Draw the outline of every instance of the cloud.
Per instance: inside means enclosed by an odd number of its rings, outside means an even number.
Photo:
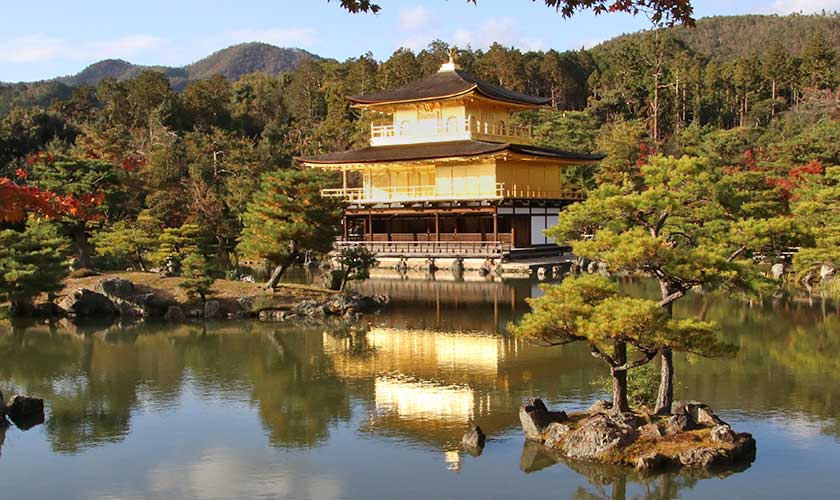
[[[268,43],[279,46],[290,46],[295,47],[310,46],[317,41],[316,30],[308,28],[292,28],[281,28],[257,30],[253,29],[244,29],[231,31],[225,35],[227,42],[232,43],[251,42],[256,41]]]
[[[60,59],[77,60],[93,60],[109,58],[126,58],[148,50],[156,49],[163,45],[163,40],[155,36],[142,34],[125,36],[114,39],[96,40],[77,43],[71,43],[66,40],[42,34],[33,34],[4,41],[0,41],[0,61],[14,63],[34,63]]]
[[[432,18],[432,14],[430,10],[422,6],[417,6],[415,7],[401,10],[399,16],[400,25],[404,30],[415,31],[426,27],[430,22]]]
[[[513,20],[509,18],[494,18],[486,21],[480,25],[478,30],[474,31],[461,28],[456,30],[453,36],[453,44],[463,47],[469,45],[474,48],[486,48],[496,42],[506,46],[514,46],[526,50],[541,50],[545,45],[543,40],[522,35]]]
[[[805,14],[818,13],[824,11],[840,11],[840,0],[777,0],[765,9],[766,12],[780,14],[788,14],[796,12],[800,12]]]

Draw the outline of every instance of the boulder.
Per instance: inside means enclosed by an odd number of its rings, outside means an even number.
[[[251,312],[253,305],[254,301],[252,297],[243,296],[236,299],[237,303],[242,310],[242,311]]]
[[[684,414],[677,414],[671,416],[667,422],[665,432],[669,435],[687,431],[690,428],[688,415]]]
[[[214,320],[222,318],[222,312],[221,303],[217,300],[210,300],[205,302],[204,307],[204,318],[210,320]]]
[[[568,418],[564,411],[555,412],[549,411],[541,399],[535,398],[528,403],[521,406],[519,413],[520,420],[527,440],[528,439],[542,442],[544,438],[543,434],[548,425],[553,422],[563,422]]]
[[[283,310],[279,309],[264,309],[259,312],[259,320],[269,322],[276,322],[283,321],[284,317],[287,312]]]
[[[729,425],[719,425],[712,428],[711,433],[711,439],[713,442],[726,443],[734,443],[738,437],[736,433],[733,431]]]
[[[520,470],[526,473],[535,472],[551,466],[557,463],[557,459],[545,447],[534,441],[526,440],[524,444],[520,460]]]
[[[833,266],[826,264],[821,265],[819,275],[821,280],[825,280],[835,275],[836,270]]]
[[[71,317],[84,318],[98,316],[111,316],[117,314],[117,309],[113,302],[103,294],[87,289],[78,289],[63,298],[59,303],[59,307],[66,311],[67,315]]]
[[[11,398],[6,408],[6,413],[19,429],[25,430],[44,422],[44,403],[42,399],[32,398],[26,396],[16,395]]]
[[[198,319],[202,318],[204,313],[202,309],[192,309],[187,312],[187,317],[191,318]]]
[[[557,422],[551,422],[546,428],[543,434],[545,439],[544,446],[548,448],[558,448],[562,446],[563,440],[571,430],[570,426]]]
[[[103,280],[98,284],[98,291],[103,294],[110,297],[115,297],[124,299],[135,295],[136,291],[134,283],[129,280],[117,277]]]
[[[169,306],[164,316],[167,321],[176,322],[180,322],[185,321],[186,317],[182,309],[178,306]]]
[[[597,400],[591,405],[587,411],[589,413],[607,413],[611,411],[612,407],[612,403],[608,401],[604,400]]]
[[[784,275],[785,269],[785,265],[782,263],[775,263],[771,268],[771,276],[776,280],[780,280]]]
[[[598,459],[605,453],[628,444],[633,439],[633,428],[615,423],[609,416],[602,414],[596,414],[581,422],[580,426],[565,437],[562,449],[565,455],[572,458],[585,459]]]
[[[707,468],[716,465],[722,465],[731,462],[727,452],[721,448],[703,447],[691,448],[682,451],[678,454],[677,459],[682,466],[696,468]]]
[[[659,426],[655,423],[652,422],[645,425],[641,426],[638,430],[640,438],[657,439],[663,436],[663,432],[660,430]]]
[[[672,404],[672,415],[677,416],[687,416],[687,426],[684,430],[700,427],[710,427],[725,424],[720,418],[716,416],[712,410],[707,404],[697,401],[689,401],[682,400],[676,401]]]
[[[364,314],[378,311],[388,304],[389,300],[388,296],[378,295],[369,296],[360,294],[356,292],[334,294],[323,303],[322,307],[325,314],[340,316],[344,316],[349,311]],[[321,305],[314,301],[302,301],[298,306],[305,307],[318,306]],[[304,313],[305,317],[312,315]]]
[[[485,444],[486,437],[480,427],[476,425],[473,428],[466,432],[462,438],[461,443],[465,448],[473,450],[482,450]]]

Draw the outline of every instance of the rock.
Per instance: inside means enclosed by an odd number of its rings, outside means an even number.
[[[698,427],[709,427],[717,425],[721,425],[725,423],[715,415],[709,406],[704,403],[697,401],[687,401],[681,400],[675,401],[672,405],[672,415],[685,415],[688,419],[687,426],[685,430]]]
[[[450,269],[453,277],[457,280],[463,279],[465,268],[463,259],[459,257],[454,259],[451,265]]]
[[[117,314],[117,309],[112,301],[102,294],[88,289],[78,289],[62,299],[59,303],[59,306],[66,311],[68,316],[82,318],[96,316],[108,316]]]
[[[543,433],[545,439],[544,446],[548,448],[559,448],[562,444],[562,442],[565,437],[571,430],[570,426],[557,422],[553,422],[548,425]]]
[[[633,436],[632,428],[618,424],[606,415],[602,414],[595,414],[582,422],[579,427],[566,436],[562,449],[565,455],[572,458],[585,459],[599,459],[604,453],[623,446],[631,441]]]
[[[731,462],[727,452],[719,448],[703,447],[692,448],[682,451],[678,454],[677,459],[681,465],[685,467],[702,468],[707,468],[714,465],[722,465]]]
[[[679,414],[675,415],[672,415],[667,422],[665,432],[669,435],[687,431],[690,427],[689,419],[688,415],[684,414]]]
[[[461,444],[468,449],[481,449],[485,446],[486,437],[480,427],[476,425],[462,436]]]
[[[253,305],[254,301],[252,297],[240,297],[236,299],[236,301],[240,308],[244,311],[251,312]]]
[[[704,405],[698,407],[690,414],[694,424],[701,426],[714,426],[725,425],[725,422],[715,415],[709,407]]]
[[[612,403],[608,401],[604,400],[597,400],[587,409],[588,413],[607,413],[611,411],[612,407]]]
[[[169,306],[164,316],[167,321],[176,322],[181,322],[186,319],[185,315],[182,310],[179,306]]]
[[[652,439],[657,439],[663,436],[663,434],[657,424],[652,422],[648,424],[644,425],[638,429],[639,437],[643,438]]]
[[[222,316],[221,303],[216,300],[208,300],[204,305],[204,318],[210,320],[220,319]]]
[[[122,298],[124,299],[135,295],[135,284],[129,280],[117,277],[103,280],[98,285],[98,290],[106,296]]]
[[[44,422],[44,403],[42,399],[32,398],[25,396],[17,395],[12,397],[6,408],[6,413],[19,429],[25,430]]]
[[[820,280],[825,280],[831,277],[836,273],[836,269],[832,266],[827,264],[823,264],[820,268],[819,277],[820,275]]]
[[[780,280],[784,275],[785,269],[785,265],[782,263],[775,263],[771,268],[771,276],[776,280]]]
[[[198,319],[203,317],[203,310],[199,309],[193,309],[189,311],[188,310],[187,317],[191,318]]]
[[[553,422],[563,422],[568,418],[564,411],[555,412],[549,411],[541,399],[537,398],[531,401],[527,404],[522,405],[519,412],[520,421],[527,439],[543,442],[544,438],[543,433],[548,425]]]
[[[711,431],[711,439],[713,442],[726,443],[734,443],[738,437],[736,433],[733,431],[729,425],[718,425],[713,427]]]
[[[545,280],[547,276],[547,272],[545,267],[541,266],[537,268],[536,274],[538,279],[542,281],[543,280]]]
[[[671,459],[668,457],[659,453],[654,452],[637,458],[635,464],[635,469],[641,472],[649,472],[661,469],[670,465]]]
[[[32,315],[38,317],[46,317],[53,318],[65,316],[66,312],[61,307],[54,303],[48,301],[46,302],[42,302],[35,304],[32,310]]]
[[[313,300],[303,301],[297,304],[293,310],[300,309],[304,316],[311,316],[317,307],[322,306],[323,313],[338,316],[344,316],[349,311],[362,314],[375,312],[383,308],[389,301],[389,297],[382,295],[376,295],[368,296],[360,294],[356,292],[350,292],[333,295],[322,305]]]
[[[490,259],[486,259],[482,264],[478,272],[481,277],[485,277],[489,275],[492,271],[493,267],[493,261]]]

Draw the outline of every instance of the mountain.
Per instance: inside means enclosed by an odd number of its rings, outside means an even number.
[[[814,31],[823,31],[836,50],[840,53],[840,14],[832,13],[821,15],[808,15],[794,14],[785,16],[767,15],[712,16],[697,20],[695,27],[674,26],[670,29],[675,36],[694,51],[705,55],[716,62],[738,57],[749,56],[764,53],[770,45],[772,40],[781,40],[792,54],[800,53]],[[600,44],[592,50],[608,49],[629,39],[640,36],[640,32],[618,36]]]
[[[294,70],[301,61],[308,59],[321,60],[319,56],[298,48],[281,48],[265,43],[252,42],[232,46],[218,51],[205,58],[183,67],[149,66],[138,65],[119,59],[108,59],[94,63],[75,75],[60,77],[53,80],[72,87],[84,84],[95,86],[102,79],[113,78],[120,80],[131,79],[146,70],[154,70],[163,72],[172,80],[174,88],[182,88],[191,81],[221,75],[231,81],[235,81],[243,75],[255,72],[265,72],[273,75]]]

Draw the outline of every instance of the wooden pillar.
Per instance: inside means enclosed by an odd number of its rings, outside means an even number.
[[[348,241],[348,218],[345,213],[343,217],[343,235],[344,241]]]
[[[493,218],[493,241],[496,242],[498,241],[498,207],[494,207]]]
[[[347,172],[346,168],[342,168],[342,186],[346,194],[347,186]]]
[[[440,223],[439,210],[435,210],[435,241],[440,241]]]
[[[373,232],[372,217],[372,213],[369,212],[368,217],[368,233],[369,231],[368,241],[373,241]]]

